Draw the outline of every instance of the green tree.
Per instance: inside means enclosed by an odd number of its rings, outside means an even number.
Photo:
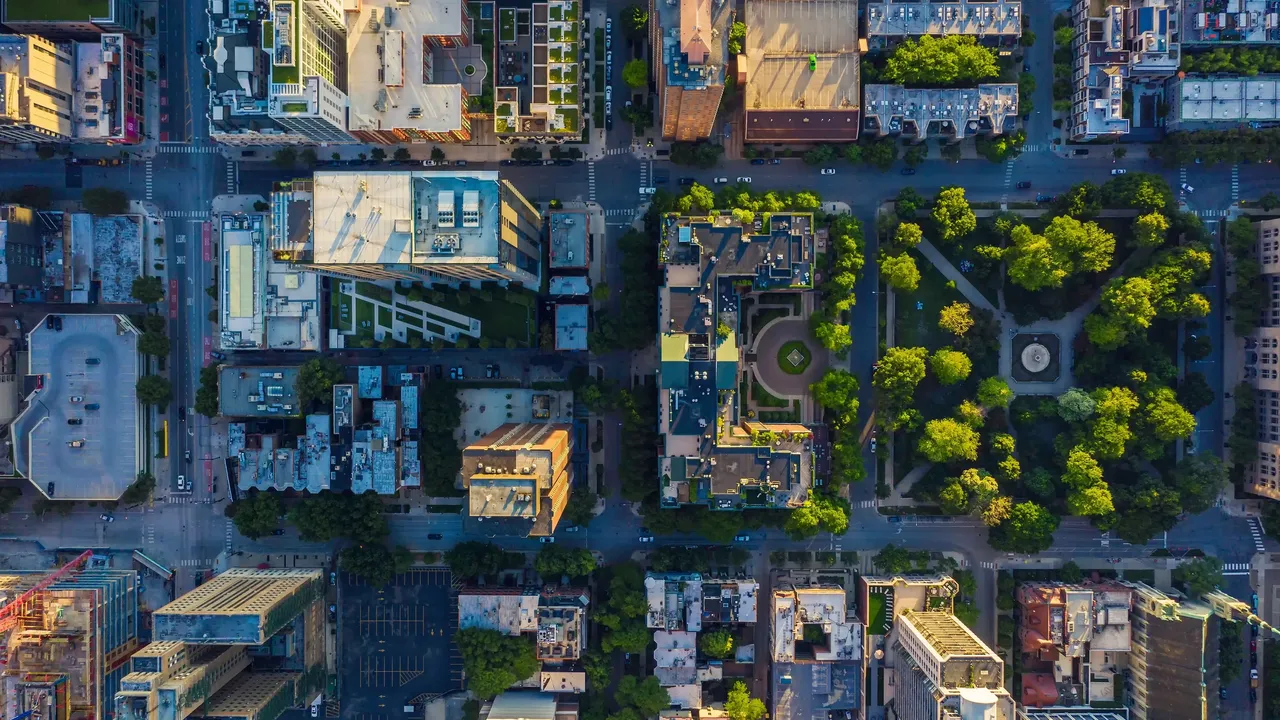
[[[172,385],[168,380],[160,376],[148,374],[139,378],[136,383],[135,390],[138,401],[148,405],[166,407],[172,399]]]
[[[1177,402],[1174,391],[1168,388],[1159,388],[1151,393],[1139,417],[1144,427],[1152,433],[1157,440],[1167,443],[1177,439],[1190,437],[1196,426],[1195,417]]]
[[[148,331],[143,333],[139,338],[138,343],[138,350],[147,355],[158,357],[167,357],[170,350],[170,345],[168,337],[162,333]]]
[[[919,451],[932,462],[950,462],[958,460],[976,460],[979,441],[978,432],[968,425],[950,418],[943,418],[928,421],[925,426],[924,433],[919,442]]]
[[[832,321],[824,312],[820,310],[811,313],[809,317],[810,330],[816,340],[827,350],[839,353],[852,344],[849,325]]]
[[[1164,243],[1169,227],[1169,220],[1157,211],[1139,216],[1134,223],[1134,235],[1136,243],[1141,247],[1156,247]]]
[[[887,257],[880,262],[881,276],[890,287],[900,292],[913,292],[917,289],[920,278],[920,274],[914,259],[906,253]]]
[[[495,575],[503,571],[524,564],[521,556],[506,552],[493,543],[470,541],[458,544],[445,553],[445,561],[449,566],[453,575],[466,579],[472,579]]]
[[[650,16],[643,6],[636,4],[629,4],[622,9],[619,18],[623,31],[634,38],[643,38],[647,33],[647,28]]]
[[[923,232],[920,226],[913,222],[902,222],[897,227],[894,233],[894,245],[901,249],[906,250],[916,247],[923,238]]]
[[[1061,581],[1068,583],[1078,583],[1084,578],[1083,573],[1079,566],[1074,561],[1066,561],[1060,569],[1059,574]]]
[[[956,301],[940,310],[938,327],[957,336],[963,336],[972,328],[974,321],[971,315],[969,304]]]
[[[411,159],[411,155],[409,149],[402,147],[398,147],[393,154],[393,160],[400,162],[405,162]]]
[[[627,62],[622,71],[622,79],[630,88],[637,89],[647,86],[648,82],[649,66],[644,60],[637,59]]]
[[[272,162],[278,167],[284,169],[292,169],[297,165],[298,155],[296,148],[290,146],[286,146],[275,151],[272,157]]]
[[[584,548],[571,548],[549,544],[542,547],[535,561],[535,570],[549,581],[554,578],[564,574],[574,578],[588,577],[596,568],[596,560],[590,551]]]
[[[1228,480],[1227,469],[1218,457],[1209,453],[1187,454],[1177,465],[1173,474],[1173,485],[1177,492],[1184,512],[1197,514],[1213,507],[1220,493],[1227,484]]]
[[[783,529],[791,538],[798,539],[813,537],[823,531],[836,535],[843,535],[848,529],[848,512],[847,503],[840,499],[820,494],[813,494],[801,506],[790,511]]]
[[[533,676],[539,668],[532,636],[507,636],[495,630],[471,627],[459,629],[454,635],[454,643],[462,657],[468,688],[481,700],[491,699],[515,683]]]
[[[844,427],[856,421],[859,404],[858,396],[859,384],[856,376],[842,369],[828,369],[819,381],[810,385],[810,392],[814,400],[829,413],[828,417],[833,427]]]
[[[83,191],[81,203],[85,210],[91,214],[97,216],[120,215],[128,213],[129,209],[129,203],[127,195],[122,191],[103,187],[87,188]]]
[[[299,368],[295,388],[301,408],[309,408],[315,401],[326,406],[331,405],[332,389],[333,385],[341,382],[344,377],[342,367],[329,358],[318,358],[307,361]]]
[[[689,187],[687,195],[690,199],[693,207],[699,208],[702,212],[708,212],[716,207],[716,200],[715,193],[707,187],[695,183]]]
[[[1208,406],[1213,402],[1215,394],[1202,373],[1196,372],[1188,372],[1179,383],[1175,396],[1180,404],[1192,414]]]
[[[915,87],[935,87],[941,85],[971,84],[1000,75],[994,52],[978,44],[973,36],[951,35],[938,38],[926,35],[916,39],[909,39],[899,44],[888,58],[883,75],[883,81]]]
[[[766,708],[763,702],[759,699],[751,697],[745,683],[739,680],[734,682],[728,693],[724,706],[725,711],[730,720],[760,720],[766,715]]]
[[[1224,687],[1228,685],[1241,675],[1243,665],[1245,657],[1241,626],[1240,622],[1231,622],[1225,621],[1220,623],[1218,656],[1219,662],[1219,684]]]
[[[164,297],[164,284],[160,277],[153,276],[139,276],[133,280],[130,294],[137,301],[144,304],[152,304],[160,302]]]
[[[1026,225],[1015,226],[1009,235],[1013,245],[1004,252],[1010,280],[1028,290],[1060,287],[1067,276],[1082,272],[1099,272],[1111,266],[1116,241],[1113,235],[1092,222],[1081,222],[1072,216],[1062,215],[1052,219],[1042,235],[1037,235]]]
[[[977,399],[982,406],[988,408],[1003,408],[1013,399],[1013,392],[1003,378],[996,376],[980,380],[977,391]]]
[[[924,347],[910,348],[897,346],[888,349],[879,362],[873,374],[873,386],[879,391],[895,406],[906,406],[910,404],[916,387],[925,376],[925,361],[929,353]]]
[[[738,55],[744,52],[745,44],[745,40],[747,29],[745,24],[741,22],[733,22],[730,28],[727,50],[730,55]]]
[[[969,357],[963,352],[946,348],[939,348],[930,359],[930,366],[939,382],[945,385],[951,385],[966,379],[972,370],[972,363]]]
[[[1059,519],[1037,503],[1026,501],[1013,506],[1008,518],[990,531],[989,541],[993,548],[1007,551],[1028,554],[1036,554],[1042,552],[1052,546],[1053,534],[1059,523]]]
[[[1203,557],[1184,562],[1174,569],[1172,576],[1174,581],[1183,586],[1191,597],[1206,595],[1222,584],[1222,564],[1216,557]]]
[[[1094,399],[1086,392],[1078,388],[1070,388],[1057,398],[1059,416],[1068,422],[1083,422],[1093,415],[1096,405]]]
[[[657,677],[652,675],[646,677],[642,680],[632,675],[625,675],[619,682],[615,690],[614,698],[620,705],[634,708],[642,718],[653,717],[670,706],[671,701],[667,690],[661,686]]]
[[[940,240],[947,242],[966,236],[976,230],[976,218],[965,196],[963,187],[949,187],[941,190],[937,196],[932,214],[933,219],[937,226]]]
[[[119,502],[127,507],[141,504],[150,500],[156,486],[156,479],[151,473],[144,471],[138,473],[135,479],[119,498]]]
[[[699,635],[699,647],[703,654],[711,658],[724,659],[733,657],[735,644],[733,634],[727,629],[721,628]]]
[[[268,535],[279,526],[282,513],[282,509],[278,496],[273,492],[257,492],[231,504],[228,515],[233,515],[233,521],[239,533],[250,539],[256,539]]]
[[[412,553],[406,548],[398,546],[393,550],[379,542],[377,543],[362,543],[344,548],[339,555],[339,565],[344,571],[361,577],[373,586],[380,587],[390,582],[395,575],[408,571],[413,561]]]

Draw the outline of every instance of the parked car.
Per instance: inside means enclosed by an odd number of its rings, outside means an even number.
[[[654,541],[654,537],[651,535],[642,535],[637,539],[641,543],[651,543]]]
[[[1081,148],[1073,150],[1073,155],[1078,156],[1087,156],[1090,150]]]
[[[750,542],[750,534],[742,534],[735,537],[735,542]]]
[[[101,361],[100,358],[95,357],[91,357],[86,359],[86,365],[93,366],[100,365]]]
[[[96,403],[89,403],[84,406],[84,409],[87,410],[95,411],[100,409],[100,404]]]
[[[606,100],[604,108],[604,112],[606,116],[611,116],[612,112],[612,108],[611,101]]]
[[[115,518],[111,515],[105,513],[100,515],[100,520],[109,523],[114,522]]]
[[[185,450],[184,455],[185,460],[188,464],[192,462],[192,455],[190,450]]]
[[[464,167],[469,163],[465,160],[457,160],[453,163],[455,167]]]
[[[441,364],[435,364],[433,370],[435,379],[443,379],[443,369]]]
[[[241,157],[253,157],[257,155],[257,151],[253,150],[241,150]]]
[[[515,160],[506,159],[508,160],[501,160],[500,163],[501,166],[508,166],[515,165]]]
[[[611,49],[611,43],[612,39],[611,34],[607,34],[605,40],[605,46],[606,50]]]
[[[912,167],[905,167],[901,169],[900,174],[907,176],[916,174],[916,169]]]
[[[203,56],[205,55],[206,50],[204,41],[200,40],[202,41],[197,41],[196,47],[196,51],[198,55]]]
[[[611,50],[606,52],[606,66],[612,66],[612,54]]]
[[[820,172],[821,175],[835,175],[836,173],[835,168],[823,168]]]
[[[729,179],[726,177],[718,177],[713,181],[717,184],[725,184],[729,182]]]
[[[755,165],[765,165],[767,161],[763,158],[755,158],[750,161],[750,164]]]
[[[774,165],[780,165],[781,163],[781,159],[777,158],[773,158],[769,160],[769,164]]]
[[[612,86],[605,86],[605,97],[606,103],[611,102],[612,98]]]
[[[1019,181],[1016,185],[1016,189],[1028,189],[1032,187],[1031,181]]]
[[[565,159],[561,159],[556,161],[557,166],[569,167],[574,164],[572,160]]]
[[[744,183],[749,184],[752,182],[752,178],[748,176],[741,176],[737,178],[737,183]]]
[[[82,403],[84,400],[83,396],[73,396],[69,399],[71,403]]]
[[[611,33],[612,23],[612,18],[607,16],[606,21],[606,26],[605,24],[606,33]]]
[[[285,534],[285,530],[282,528],[276,528],[270,533],[274,536],[282,536]]]
[[[1184,191],[1188,193],[1193,193],[1195,190],[1195,188],[1184,182],[1185,183],[1181,183],[1180,188]]]
[[[580,526],[574,525],[566,527],[562,530],[565,532],[573,533],[581,530]]]
[[[210,353],[210,357],[215,360],[222,361],[226,360],[226,356],[223,352],[212,351]]]
[[[1117,169],[1112,169],[1110,175],[1115,176],[1126,174],[1127,170],[1122,168],[1115,168]]]
[[[1038,203],[1044,203],[1051,202],[1055,199],[1053,195],[1042,194],[1038,194],[1034,200]]]
[[[80,418],[69,418],[67,421],[67,425],[78,426],[83,424],[83,420]]]
[[[439,533],[429,533],[427,537],[430,540],[439,540],[443,539],[443,535]]]
[[[329,580],[331,585],[336,585],[336,572],[329,572]]]
[[[545,544],[550,543],[555,543],[555,537],[551,536],[545,536],[540,538],[540,542]]]
[[[690,186],[696,183],[696,178],[690,177],[681,177],[678,181],[678,185],[683,186]]]
[[[83,447],[85,443],[85,439],[80,439],[72,440],[67,442],[67,445],[72,448],[79,448]]]

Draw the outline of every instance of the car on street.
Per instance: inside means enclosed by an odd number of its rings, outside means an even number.
[[[873,435],[870,440],[870,451],[875,454],[877,447],[877,436]]]
[[[749,184],[752,182],[752,178],[748,176],[741,176],[737,178],[736,182]]]
[[[1035,202],[1040,203],[1044,203],[1051,202],[1055,199],[1053,195],[1042,194],[1038,194],[1035,199]]]
[[[1250,679],[1255,680],[1259,678],[1257,667],[1250,668]]]
[[[435,364],[433,370],[435,379],[443,379],[443,369],[441,364]]]
[[[443,539],[443,535],[440,533],[429,533],[427,536],[429,540],[439,540]]]
[[[1258,656],[1256,652],[1252,652],[1250,656],[1250,660],[1251,664],[1256,666],[1258,662]]]
[[[270,533],[274,536],[282,536],[285,534],[285,530],[282,528],[276,528]]]
[[[1088,149],[1081,148],[1073,150],[1073,155],[1078,156],[1086,156],[1090,153]]]
[[[605,26],[606,32],[611,34],[612,22],[612,18],[607,16]]]
[[[77,426],[83,424],[83,420],[80,418],[70,418],[66,421],[68,425]]]
[[[1220,688],[1219,694],[1221,700],[1226,700],[1228,696],[1227,688],[1224,686]]]
[[[763,158],[755,158],[750,161],[750,165],[765,165],[767,161]]]
[[[540,538],[540,542],[545,544],[548,543],[555,543],[555,537],[551,536],[545,536]]]
[[[656,193],[656,187],[643,187],[639,189],[639,195],[645,196],[652,195]]]
[[[678,181],[678,185],[683,186],[690,186],[696,183],[696,178],[690,177],[681,177]]]
[[[912,167],[904,167],[899,173],[905,176],[916,174],[916,169]]]
[[[605,86],[605,99],[607,103],[612,101],[612,86]]]
[[[178,406],[178,412],[180,421],[186,421],[186,410],[185,406]]]
[[[1257,613],[1259,605],[1258,597],[1257,593],[1253,593],[1251,597],[1251,603],[1253,612]]]
[[[1019,181],[1016,185],[1016,189],[1028,189],[1032,187],[1031,181]]]
[[[428,159],[421,162],[424,167],[433,167],[437,165],[437,161]]]
[[[210,357],[215,360],[222,361],[226,360],[226,356],[224,353],[213,351],[215,352],[210,352]]]
[[[101,404],[95,403],[89,403],[84,406],[84,410],[90,410],[94,411],[99,410]]]
[[[1115,176],[1126,174],[1127,170],[1122,168],[1115,168],[1117,169],[1112,169],[1110,175]]]
[[[101,361],[100,358],[95,357],[91,357],[86,359],[86,365],[93,366],[100,365]]]
[[[184,490],[186,486],[185,485],[186,480],[184,475],[179,474],[177,478],[177,485],[180,490]]]
[[[574,525],[573,526],[569,526],[563,529],[564,532],[574,533],[580,531],[580,526]]]
[[[750,542],[750,534],[742,534],[735,537],[735,542]]]
[[[638,538],[638,542],[643,543],[651,543],[654,541],[654,537],[651,535],[642,535]]]
[[[113,515],[107,514],[105,513],[100,515],[100,520],[109,523],[114,522],[115,519]]]
[[[1180,188],[1184,191],[1188,193],[1194,193],[1194,187],[1185,182],[1180,184]]]
[[[84,401],[83,396],[73,396],[69,399],[71,403],[80,403]]]
[[[336,572],[329,572],[329,580],[331,585],[336,585],[336,579],[337,577]]]
[[[606,55],[606,59],[605,61],[607,66],[612,66],[612,52],[607,50]]]
[[[901,523],[901,517],[899,516],[890,516],[889,518],[889,522],[894,524]]]
[[[613,116],[610,114],[606,113],[605,120],[606,131],[612,131],[614,123]]]
[[[186,463],[191,463],[192,461],[192,457],[191,452],[190,450],[186,450],[184,454]]]
[[[510,166],[515,165],[515,161],[509,159],[507,160],[501,160],[499,164],[502,166]]]
[[[729,179],[726,177],[717,177],[714,182],[717,184],[725,184],[729,182]]]
[[[1252,688],[1251,687],[1249,694],[1251,704],[1257,704],[1257,690]]]
[[[769,160],[769,164],[774,165],[780,165],[781,163],[781,159],[777,158],[773,158]]]
[[[204,56],[206,50],[204,41],[201,40],[196,42],[196,51],[199,56]]]
[[[611,116],[612,112],[612,108],[611,101],[606,100],[605,105],[604,112],[606,116]]]
[[[68,441],[67,445],[72,448],[79,448],[83,447],[85,443],[85,439],[75,439],[77,440]]]
[[[607,34],[605,40],[605,46],[606,50],[611,49],[611,34]]]
[[[835,168],[823,168],[820,172],[821,175],[835,175],[836,173]]]

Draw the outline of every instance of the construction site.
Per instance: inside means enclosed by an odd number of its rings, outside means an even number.
[[[96,558],[87,550],[57,569],[31,572],[8,571],[0,575],[0,699],[5,717],[14,720],[71,720],[75,718],[99,718],[109,714],[112,699],[126,671],[129,658],[138,649],[139,611],[136,571],[105,567],[105,558]]]

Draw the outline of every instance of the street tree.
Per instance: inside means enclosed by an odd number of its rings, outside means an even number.
[[[144,404],[161,407],[167,407],[172,398],[172,386],[169,380],[157,375],[148,374],[141,377],[136,381],[135,390],[137,399]]]
[[[893,241],[895,246],[903,250],[908,250],[917,246],[923,238],[923,233],[921,228],[917,223],[911,222],[902,222],[897,227],[894,233]]]
[[[1222,564],[1216,557],[1208,556],[1184,562],[1173,570],[1173,580],[1183,586],[1191,597],[1202,596],[1212,591],[1222,583]]]
[[[766,714],[766,708],[762,700],[750,696],[746,684],[740,680],[733,683],[723,707],[730,720],[762,720]]]
[[[1139,414],[1140,425],[1150,431],[1156,439],[1164,443],[1191,436],[1195,429],[1196,423],[1194,416],[1178,403],[1174,391],[1168,388],[1158,388],[1150,393],[1145,406]]]
[[[1173,475],[1173,484],[1177,492],[1184,512],[1196,514],[1212,508],[1222,489],[1227,485],[1228,479],[1227,468],[1217,456],[1209,453],[1186,454],[1175,468]]]
[[[1151,248],[1156,247],[1164,243],[1169,229],[1169,220],[1159,212],[1152,212],[1139,216],[1134,223],[1134,237],[1138,246]]]
[[[627,62],[622,71],[622,79],[630,88],[637,89],[646,87],[648,83],[649,65],[644,60],[636,59]]]
[[[228,515],[234,514],[232,518],[238,532],[249,539],[256,539],[268,535],[279,526],[281,516],[283,512],[278,495],[274,492],[264,491],[249,494],[242,499],[232,503]]]
[[[970,304],[954,301],[940,311],[938,325],[942,329],[952,333],[957,336],[964,336],[974,324],[970,311]]]
[[[295,386],[295,392],[301,407],[309,408],[314,401],[326,406],[331,404],[332,387],[344,378],[342,367],[329,358],[317,358],[308,361],[299,368]]]
[[[168,357],[170,350],[170,345],[168,337],[163,332],[154,332],[148,331],[141,334],[138,341],[138,350],[144,354],[156,357]]]
[[[880,273],[887,285],[899,292],[914,292],[918,287],[920,279],[920,273],[913,258],[907,252],[883,258],[880,264]]]
[[[916,387],[926,374],[925,361],[928,356],[928,351],[921,347],[911,348],[896,346],[888,349],[873,373],[873,386],[896,406],[906,406],[910,404]]]
[[[160,302],[164,297],[164,285],[162,279],[156,276],[139,276],[133,280],[130,294],[137,301],[144,304],[152,304]]]
[[[395,575],[406,572],[410,569],[413,561],[412,553],[406,548],[398,545],[393,551],[380,541],[353,545],[344,548],[339,555],[339,566],[346,572],[363,578],[368,584],[378,587],[385,586]]]
[[[129,203],[127,195],[122,191],[104,187],[86,188],[82,194],[81,203],[86,211],[95,216],[121,215],[129,212]]]
[[[1059,523],[1059,519],[1039,504],[1029,501],[1014,504],[1008,517],[989,533],[989,542],[994,548],[1007,551],[1028,554],[1036,554],[1042,552],[1052,546],[1053,534]]]
[[[639,4],[630,4],[621,9],[620,18],[622,28],[626,33],[634,38],[643,38],[647,33],[647,28],[649,20],[649,13]]]
[[[671,702],[667,689],[662,687],[657,676],[651,675],[646,677],[642,680],[633,675],[624,675],[615,689],[614,698],[620,705],[634,708],[642,718],[649,718],[657,715],[660,711],[668,708]]]
[[[543,546],[537,556],[534,566],[537,572],[550,582],[554,578],[564,575],[574,578],[579,578],[588,576],[596,569],[597,563],[591,552],[584,548],[571,548],[552,544]]]
[[[119,502],[127,507],[138,505],[151,499],[156,485],[156,479],[150,472],[142,471],[137,474],[134,482],[129,485],[119,498]]]
[[[932,217],[938,229],[940,241],[950,242],[976,231],[976,218],[965,196],[963,187],[949,187],[941,190],[935,201]]]
[[[507,552],[493,543],[473,541],[466,541],[458,544],[445,553],[444,559],[449,566],[452,574],[462,579],[473,579],[495,575],[505,570],[521,566],[524,560],[520,555]]]
[[[843,535],[848,529],[848,514],[847,503],[841,499],[815,493],[800,506],[791,511],[783,528],[793,539],[802,539],[816,536],[820,532],[825,531],[835,535]]]
[[[849,347],[852,343],[849,325],[834,321],[824,311],[818,310],[811,313],[809,319],[810,330],[816,340],[827,350],[838,353]]]
[[[923,435],[919,442],[919,451],[932,462],[938,463],[962,460],[976,460],[979,441],[978,432],[968,425],[951,418],[942,418],[928,421],[925,426]]]
[[[970,359],[965,353],[947,348],[939,348],[932,356],[930,360],[930,366],[939,382],[945,385],[951,385],[966,379],[972,370],[972,363]]]
[[[829,418],[833,427],[839,428],[852,424],[856,419],[859,406],[858,392],[859,384],[856,376],[843,369],[835,368],[827,370],[819,381],[810,385],[810,392],[814,400],[829,413]]]

